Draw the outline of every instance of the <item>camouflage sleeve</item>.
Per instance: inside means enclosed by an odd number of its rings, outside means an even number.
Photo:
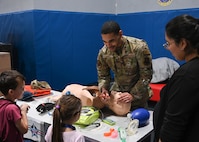
[[[104,89],[109,90],[110,81],[111,81],[110,69],[103,56],[105,54],[103,50],[101,49],[98,54],[97,61],[97,66],[98,80],[98,84],[100,91],[101,89],[102,88],[106,88]]]
[[[152,57],[150,51],[146,42],[142,41],[141,42],[137,48],[136,55],[137,61],[138,61],[140,77],[138,81],[133,87],[130,92],[134,97],[134,99],[132,103],[133,106],[140,106],[145,105],[151,95],[152,91],[150,89],[149,84],[152,78],[152,72],[153,74],[152,67]]]

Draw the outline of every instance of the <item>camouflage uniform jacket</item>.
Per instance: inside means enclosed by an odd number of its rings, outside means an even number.
[[[110,91],[113,91],[128,92],[133,95],[134,100],[133,100],[132,104],[132,108],[143,107],[145,107],[149,98],[152,94],[152,92],[149,86],[149,84],[152,78],[152,59],[150,51],[146,42],[142,40],[135,38],[131,37],[123,36],[122,40],[123,40],[124,44],[122,48],[121,54],[119,56],[116,52],[112,52],[104,45],[100,50],[98,54],[97,61],[98,82],[99,88],[100,89],[103,87]],[[111,69],[114,74],[114,82],[110,89],[111,73]]]

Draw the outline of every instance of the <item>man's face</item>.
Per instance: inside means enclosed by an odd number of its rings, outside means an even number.
[[[120,32],[117,34],[111,33],[105,34],[101,34],[104,45],[106,45],[106,46],[109,50],[113,52],[116,51],[117,48],[120,47],[122,41],[121,40],[122,34],[120,34]]]

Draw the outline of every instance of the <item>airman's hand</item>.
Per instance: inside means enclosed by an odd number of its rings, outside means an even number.
[[[121,103],[129,103],[133,101],[133,97],[130,93],[126,92],[122,92],[124,93],[120,93],[120,96],[117,101]]]

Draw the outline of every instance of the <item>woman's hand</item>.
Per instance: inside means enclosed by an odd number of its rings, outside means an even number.
[[[22,104],[20,107],[21,111],[23,111],[27,113],[30,107],[28,104]]]

